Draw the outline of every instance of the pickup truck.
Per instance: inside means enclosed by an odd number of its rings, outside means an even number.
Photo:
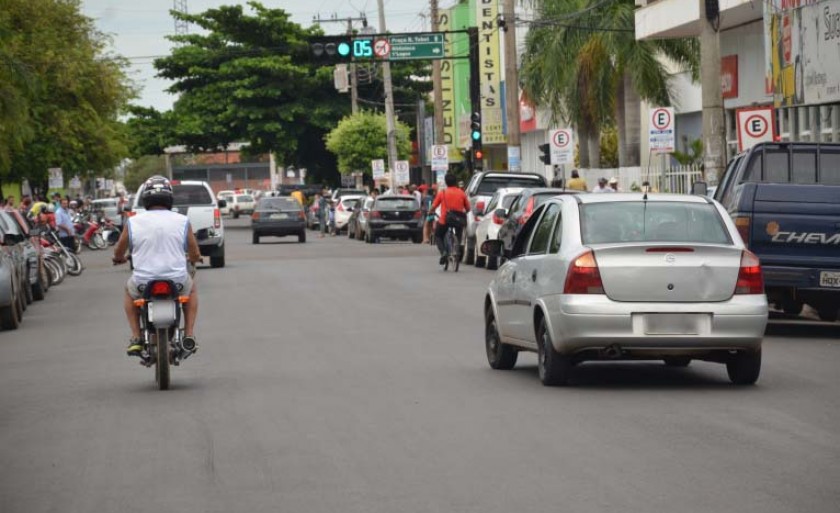
[[[471,265],[475,263],[476,251],[476,229],[487,204],[498,189],[519,187],[524,188],[546,187],[546,180],[542,175],[531,173],[516,173],[501,171],[483,171],[473,175],[465,191],[471,204],[471,209],[468,213],[464,241],[465,248],[462,248],[461,255],[466,255],[466,264]]]
[[[768,302],[790,314],[799,314],[805,304],[815,309],[821,320],[832,322],[837,320],[840,307],[840,144],[793,142],[789,143],[761,143],[738,155],[730,161],[714,196],[730,214],[744,242],[761,259]]]
[[[227,202],[223,199],[216,200],[209,185],[202,181],[184,181],[172,180],[173,196],[173,210],[185,215],[189,218],[190,225],[197,239],[201,255],[210,257],[210,265],[214,268],[221,268],[225,266],[224,228],[221,215],[220,207],[224,207]],[[139,212],[144,210],[140,201],[143,190],[142,184],[137,192],[132,211]]]

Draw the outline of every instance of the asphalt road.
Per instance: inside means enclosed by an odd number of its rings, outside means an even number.
[[[491,272],[466,267],[457,276],[439,271],[430,247],[403,243],[372,245],[330,238],[252,246],[246,220],[228,223],[227,269],[200,269],[199,354],[174,370],[172,391],[156,391],[152,372],[124,355],[127,333],[119,302],[129,270],[110,266],[108,253],[85,253],[86,273],[50,291],[47,301],[31,306],[19,331],[0,333],[0,513],[180,512],[576,512],[838,512],[840,496],[840,326],[798,321],[773,322],[766,340],[763,373],[757,387],[731,387],[722,366],[695,361],[688,369],[672,369],[656,363],[581,365],[573,388],[547,389],[538,382],[534,355],[525,355],[513,372],[492,371],[484,358],[481,304]]]

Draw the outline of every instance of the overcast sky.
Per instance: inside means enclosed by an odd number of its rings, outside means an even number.
[[[171,108],[174,97],[165,92],[169,82],[156,78],[152,62],[154,57],[169,54],[170,44],[165,37],[174,33],[174,22],[169,13],[173,6],[173,0],[146,0],[139,2],[124,0],[82,0],[83,12],[95,20],[99,29],[112,36],[115,52],[129,58],[132,66],[131,77],[141,89],[137,103],[163,110]],[[313,16],[330,17],[335,13],[340,17],[357,16],[360,11],[365,12],[370,23],[378,28],[378,14],[376,0],[262,0],[263,5],[272,8],[281,8],[291,13],[295,21],[305,26],[311,25]],[[424,0],[385,0],[386,24],[389,31],[420,31],[429,29],[428,15],[428,2]],[[246,3],[234,0],[188,0],[188,12],[197,13],[217,6]],[[345,24],[329,23],[322,25],[326,33],[342,33],[346,28]],[[456,0],[441,0],[442,7],[449,7]]]

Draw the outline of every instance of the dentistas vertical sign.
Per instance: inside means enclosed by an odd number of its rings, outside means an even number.
[[[455,144],[457,135],[455,117],[454,92],[454,69],[452,60],[441,60],[441,81],[443,121],[443,142],[449,149],[450,156],[459,154]],[[451,30],[451,9],[440,9],[438,22],[439,30],[445,32]],[[445,34],[445,51],[446,55],[452,55],[452,34]]]
[[[479,59],[482,118],[482,132],[484,144],[505,144],[506,140],[503,128],[501,88],[500,45],[499,29],[497,25],[499,12],[498,0],[474,0],[476,8],[476,23],[479,33]]]

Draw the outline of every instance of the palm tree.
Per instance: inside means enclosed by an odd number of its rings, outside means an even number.
[[[527,38],[522,70],[522,80],[527,94],[540,104],[549,108],[555,120],[563,119],[576,125],[580,134],[582,168],[590,163],[597,165],[591,146],[596,146],[602,128],[615,123],[618,130],[620,167],[638,166],[640,162],[640,105],[642,99],[659,106],[671,105],[670,75],[669,64],[691,72],[695,80],[699,74],[699,45],[696,39],[636,41],[634,26],[634,0],[531,0],[538,13]],[[589,159],[584,153],[584,140],[590,144]]]

